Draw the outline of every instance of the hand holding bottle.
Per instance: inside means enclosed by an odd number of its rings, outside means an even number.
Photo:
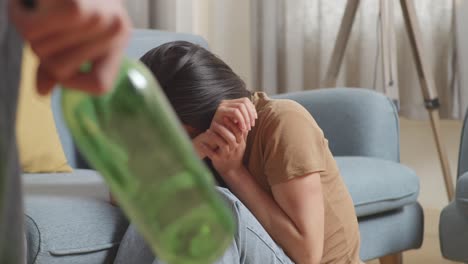
[[[37,0],[33,1],[34,8],[28,8],[24,6],[23,1],[13,0],[10,5],[10,15],[24,39],[29,43],[41,62],[38,71],[37,88],[40,94],[47,94],[58,82],[65,86],[95,94],[103,93],[111,88],[118,73],[122,56],[122,51],[127,42],[131,26],[125,10],[120,0]],[[93,66],[91,72],[84,74],[79,69],[85,62],[90,62]]]
[[[169,103],[152,75],[143,64],[125,58],[122,62],[120,72],[113,90],[102,96],[92,96],[69,89],[62,91],[62,105],[65,119],[81,152],[87,159],[103,176],[121,207],[136,226],[159,258],[171,264],[202,264],[211,263],[218,258],[232,241],[235,225],[231,213],[214,189],[214,181],[209,171],[196,155],[190,142]]]

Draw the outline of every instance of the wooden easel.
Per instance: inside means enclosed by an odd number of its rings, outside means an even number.
[[[441,136],[439,109],[440,105],[432,73],[425,57],[424,52],[421,32],[414,6],[413,0],[400,0],[402,10],[414,57],[426,108],[429,114],[443,174],[447,195],[450,202],[453,198],[454,194],[454,186],[452,181],[450,168],[444,145]],[[381,16],[381,29],[382,51],[384,90],[390,98],[396,100],[398,97],[398,89],[390,89],[393,87],[398,87],[397,83],[396,56],[396,41],[393,18],[393,0],[380,0]],[[326,87],[335,87],[339,71],[355,17],[360,0],[348,0],[347,5],[342,20],[325,80]]]

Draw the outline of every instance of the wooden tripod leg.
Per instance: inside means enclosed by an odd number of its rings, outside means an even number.
[[[394,1],[380,0],[381,26],[381,55],[383,66],[384,93],[398,105],[399,93],[397,63],[396,34],[394,27],[394,9],[393,7]],[[374,89],[377,87],[373,87]]]
[[[425,103],[430,115],[433,132],[436,143],[445,183],[447,193],[449,201],[453,200],[454,192],[454,188],[447,156],[440,132],[440,118],[438,109],[439,105],[437,93],[432,73],[427,63],[422,44],[422,36],[418,22],[413,0],[400,0],[404,18],[412,48],[422,91],[425,101]]]
[[[439,111],[436,109],[432,110],[428,109],[430,116],[431,124],[436,144],[443,173],[446,189],[447,195],[449,202],[453,200],[454,196],[454,187],[451,175],[450,167],[446,152],[444,143],[441,136],[440,121]]]
[[[330,61],[325,79],[325,87],[335,87],[336,85],[338,75],[342,62],[351,31],[352,27],[360,1],[361,0],[348,0],[347,4],[341,23],[333,51],[332,56]]]

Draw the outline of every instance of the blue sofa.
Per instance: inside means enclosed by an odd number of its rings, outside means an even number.
[[[355,205],[362,239],[361,258],[367,260],[383,257],[389,255],[398,256],[403,251],[420,247],[423,233],[423,214],[417,199],[419,192],[419,181],[414,172],[399,163],[399,128],[398,115],[392,102],[383,95],[363,89],[342,88],[317,90],[277,96],[298,101],[312,113],[330,141],[330,147],[336,158]],[[120,210],[108,203],[108,190],[98,173],[84,167],[78,156],[69,133],[63,123],[59,104],[60,92],[58,89],[53,96],[53,108],[58,130],[67,158],[74,169],[73,173],[57,174],[23,174],[25,193],[26,232],[28,247],[28,264],[75,264],[112,263],[128,222]],[[153,47],[172,40],[186,40],[208,47],[203,39],[192,35],[146,30],[135,30],[127,53],[130,57],[137,58]]]
[[[460,150],[459,154],[458,175],[455,198],[452,202],[443,209],[440,217],[439,228],[440,244],[442,255],[448,259],[461,262],[468,263],[468,111],[467,111],[464,122],[461,140]]]

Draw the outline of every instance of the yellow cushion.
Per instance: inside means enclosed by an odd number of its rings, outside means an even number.
[[[16,132],[20,157],[20,161],[23,172],[35,173],[58,172],[71,172],[72,170],[68,163],[62,148],[60,140],[55,126],[54,117],[51,108],[51,96],[39,96],[36,91],[36,75],[38,64],[38,60],[29,47],[24,47],[23,56],[22,73],[17,117]]]

